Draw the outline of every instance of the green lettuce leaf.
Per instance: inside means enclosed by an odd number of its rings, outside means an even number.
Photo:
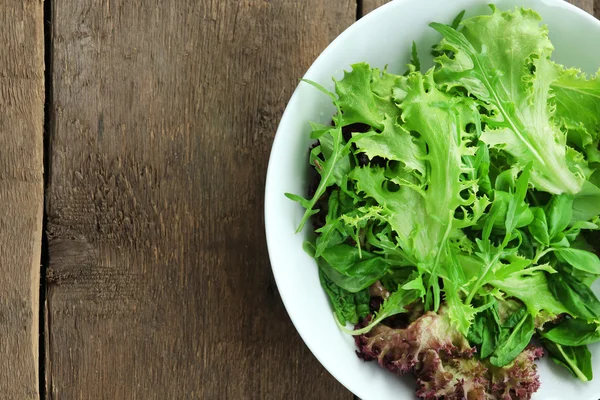
[[[449,88],[462,87],[485,103],[489,110],[489,116],[486,120],[487,126],[481,138],[488,145],[512,156],[512,163],[523,168],[529,163],[533,163],[531,183],[538,189],[557,194],[579,192],[585,180],[584,172],[567,160],[566,135],[553,121],[552,109],[549,105],[551,84],[558,78],[559,73],[549,59],[554,48],[548,38],[546,26],[540,26],[540,17],[533,11],[521,9],[503,13],[492,7],[493,15],[478,16],[464,21],[462,31],[457,31],[446,25],[435,23],[430,25],[444,36],[441,47],[454,53],[452,58],[445,54],[435,59],[439,67],[436,79]]]
[[[528,275],[514,275],[500,281],[491,281],[490,284],[510,296],[518,299],[524,303],[532,315],[536,315],[543,310],[555,316],[564,313],[569,313],[569,311],[553,294],[548,284],[545,272],[539,271]]]
[[[369,312],[370,295],[366,289],[356,293],[349,292],[334,284],[322,270],[319,274],[321,284],[329,298],[337,318],[340,324],[345,325],[347,322],[355,324],[361,319],[366,317]]]
[[[564,69],[558,65],[554,67],[561,73],[552,84],[554,96],[553,102],[556,106],[555,119],[568,130],[570,142],[581,150],[585,150],[589,146],[597,143],[600,130],[600,73],[590,78],[577,69]]]
[[[565,367],[574,377],[579,378],[582,382],[587,382],[593,380],[593,375],[591,359],[591,354],[587,346],[576,346],[574,347],[561,345],[548,340],[541,341],[550,353],[550,358],[558,365]]]

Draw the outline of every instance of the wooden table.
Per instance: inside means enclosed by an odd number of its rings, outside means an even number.
[[[272,139],[285,104],[302,74],[325,46],[356,19],[386,1],[378,0],[246,0],[242,1],[200,0],[0,0],[0,267],[2,274],[0,311],[0,399],[353,399],[352,395],[329,375],[302,344],[281,303],[271,274],[264,237],[262,208],[265,171]],[[600,16],[600,0],[572,1],[589,12]]]

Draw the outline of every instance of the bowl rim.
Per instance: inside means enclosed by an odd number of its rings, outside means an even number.
[[[279,121],[269,154],[264,193],[264,213],[265,235],[271,268],[277,288],[285,309],[295,329],[310,352],[319,362],[324,369],[349,391],[354,395],[358,397],[355,385],[352,381],[345,379],[341,373],[335,368],[331,367],[332,363],[325,359],[306,339],[308,328],[300,324],[290,310],[291,300],[287,293],[281,291],[280,283],[281,279],[280,269],[275,267],[273,255],[273,237],[279,233],[271,228],[270,219],[275,217],[272,213],[273,207],[271,207],[269,194],[273,189],[273,169],[275,151],[278,147],[279,142],[283,140],[282,128],[282,122],[286,120],[288,115],[293,112],[289,105],[298,95],[301,81],[295,88],[287,102],[286,107]],[[345,29],[334,39],[326,47],[311,64],[302,77],[303,79],[311,75],[312,71],[316,69],[322,60],[326,58],[330,52],[333,52],[338,43],[343,41],[355,31],[360,29],[364,25],[368,25],[380,15],[395,7],[400,7],[418,0],[391,0],[355,21]],[[600,25],[600,20],[582,9],[565,0],[532,0],[550,7],[560,7],[583,18],[594,22]],[[494,0],[489,0],[487,4],[494,4]]]

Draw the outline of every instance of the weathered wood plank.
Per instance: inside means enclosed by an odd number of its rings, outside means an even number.
[[[362,15],[360,16],[363,16],[367,14],[377,8],[390,1],[391,0],[363,0],[362,5]]]
[[[355,19],[354,0],[321,1],[121,0],[54,0],[54,123],[48,203],[49,264],[48,275],[48,394],[55,399],[349,399],[353,397],[320,366],[300,340],[282,306],[272,280],[263,231],[263,191],[267,159],[278,120],[299,78],[323,48]]]
[[[0,3],[0,41],[2,48],[0,52],[0,272],[2,276],[0,288],[0,370],[0,397],[8,399],[39,399],[38,357],[40,260],[43,204],[43,135],[44,75],[43,16],[42,5],[39,1],[5,0]]]
[[[594,0],[569,0],[568,2],[576,6],[593,15],[594,15]]]
[[[600,17],[600,0],[569,0],[569,2],[581,8],[589,13],[598,17]],[[363,16],[386,3],[391,0],[363,0]]]

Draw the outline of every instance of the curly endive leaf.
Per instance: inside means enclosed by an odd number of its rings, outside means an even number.
[[[569,139],[582,150],[598,140],[600,129],[600,72],[592,77],[588,77],[577,69],[564,69],[559,65],[554,66],[560,71],[560,75],[552,84],[554,95],[553,101],[557,107],[554,118],[569,130]]]
[[[546,26],[540,26],[540,17],[534,11],[519,9],[512,12],[501,13],[491,6],[494,11],[492,15],[475,17],[463,22],[464,28],[459,32],[446,25],[435,23],[430,25],[444,36],[441,47],[454,53],[453,59],[446,54],[435,59],[439,67],[437,80],[449,88],[462,87],[488,105],[490,114],[486,121],[488,127],[481,138],[487,144],[511,155],[515,164],[524,167],[531,162],[533,166],[531,183],[537,188],[554,194],[579,192],[585,179],[585,173],[577,164],[569,162],[566,147],[566,135],[553,121],[551,108],[548,104],[551,95],[550,86],[558,77],[558,71],[549,60],[553,47],[548,38]]]

